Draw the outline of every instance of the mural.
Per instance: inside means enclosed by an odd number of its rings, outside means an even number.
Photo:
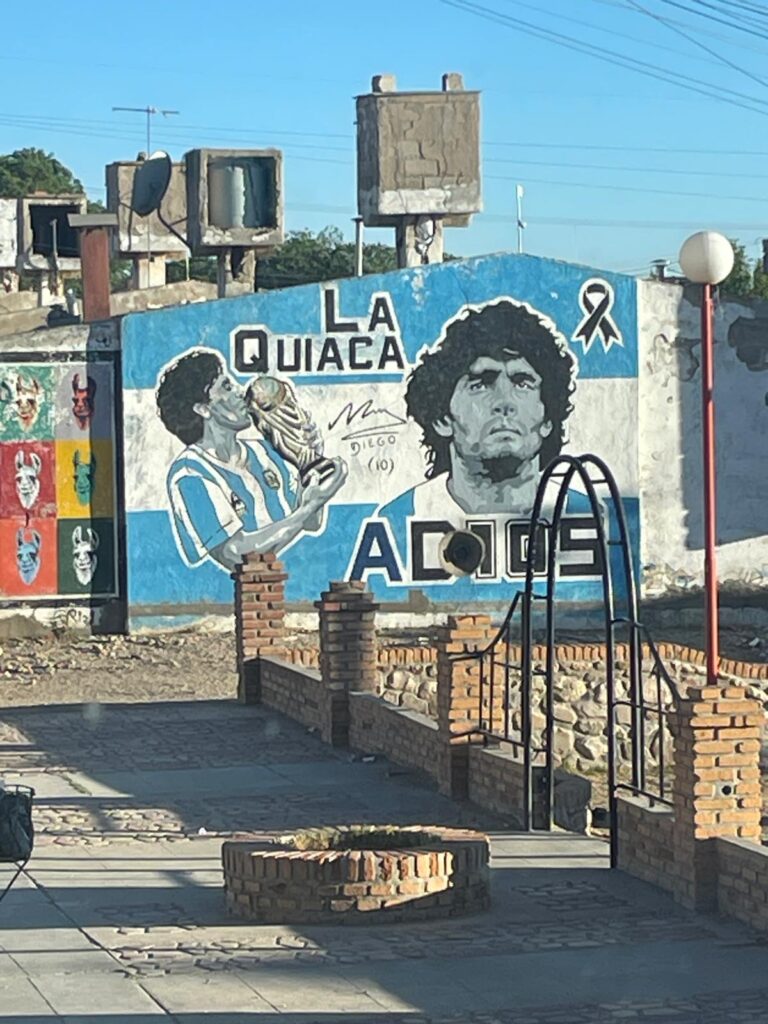
[[[20,600],[83,596],[113,596],[116,591],[115,555],[114,432],[112,401],[114,367],[110,359],[89,357],[80,361],[19,362],[0,366],[0,550],[16,555],[0,560],[0,598]],[[102,408],[96,405],[97,392]]]
[[[240,441],[238,435],[252,426],[251,408],[258,423],[261,419],[258,403],[232,378],[220,354],[194,348],[163,371],[157,392],[158,411],[164,426],[186,446],[169,467],[167,486],[175,537],[181,557],[192,567],[209,557],[230,572],[250,552],[280,551],[304,532],[321,530],[324,506],[343,484],[347,469],[341,460],[326,461],[322,472],[308,469],[298,481],[284,460],[291,455],[291,435],[297,434],[299,449],[303,443],[309,452],[317,441],[317,431],[308,416],[303,423],[288,386],[264,377],[277,385],[281,397],[266,403],[265,417],[275,419],[274,429],[262,427],[263,439],[256,442]]]
[[[613,466],[626,497],[637,546],[637,306],[634,280],[530,257],[496,256],[126,317],[123,327],[129,575],[129,603],[135,607],[229,604],[232,568],[250,551],[278,550],[289,568],[288,600],[313,600],[332,578],[366,579],[382,601],[403,601],[416,588],[436,605],[474,599],[504,603],[524,571],[529,517],[541,471],[561,450],[596,451]],[[585,494],[569,492],[562,528],[559,570],[564,597],[589,601],[599,593],[596,530]],[[438,560],[438,545],[446,530],[468,527],[484,539],[486,555],[474,579],[448,578]]]

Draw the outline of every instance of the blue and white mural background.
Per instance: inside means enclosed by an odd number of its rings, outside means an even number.
[[[129,608],[132,614],[197,613],[232,603],[231,565],[248,549],[278,547],[290,574],[286,598],[292,602],[312,602],[331,579],[365,577],[382,602],[403,602],[415,588],[437,606],[476,600],[504,604],[525,550],[525,524],[540,469],[558,449],[576,454],[591,450],[606,460],[620,481],[638,553],[637,298],[634,279],[534,257],[496,255],[417,269],[127,316],[122,327]],[[437,560],[437,544],[447,524],[478,529],[486,542],[487,557],[476,578],[444,579]],[[600,594],[589,544],[562,557],[560,595],[567,600],[592,600]],[[278,380],[278,427],[259,431],[247,414],[245,388],[263,375]],[[297,432],[323,461],[302,477],[287,454]],[[564,542],[590,536],[580,495],[572,493],[566,511],[574,521]]]

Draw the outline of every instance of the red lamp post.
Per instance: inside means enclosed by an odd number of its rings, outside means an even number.
[[[688,280],[702,285],[701,319],[702,367],[702,404],[704,544],[705,582],[706,666],[708,685],[717,684],[719,659],[718,586],[716,562],[716,478],[715,449],[713,288],[728,276],[734,264],[734,253],[729,240],[719,233],[706,231],[693,234],[683,245],[680,252],[680,265]]]

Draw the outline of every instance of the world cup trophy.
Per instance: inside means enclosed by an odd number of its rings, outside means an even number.
[[[302,485],[306,485],[308,474],[316,470],[322,476],[334,469],[334,463],[323,456],[323,441],[311,416],[299,403],[290,383],[268,376],[261,376],[254,379],[247,388],[245,397],[253,423],[275,450],[297,469]]]

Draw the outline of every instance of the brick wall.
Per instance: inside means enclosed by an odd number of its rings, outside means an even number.
[[[512,751],[502,747],[485,747],[477,745],[470,745],[469,753],[468,797],[474,803],[522,826],[524,777],[522,763],[514,757]]]
[[[653,805],[645,798],[625,794],[618,797],[619,868],[634,876],[668,891],[673,891],[675,887],[675,868],[673,852],[674,811],[671,807],[657,803]]]
[[[436,779],[440,743],[437,722],[419,713],[396,708],[374,695],[350,693],[350,714],[349,743],[352,748],[367,753],[381,754],[397,764],[423,771]]]
[[[243,703],[257,703],[261,700],[260,659],[262,655],[279,653],[284,643],[284,584],[287,577],[283,565],[273,553],[248,555],[233,574],[235,589],[234,599],[238,673],[238,698]]]
[[[261,696],[263,703],[310,728],[320,728],[323,720],[323,707],[326,697],[320,673],[310,668],[293,666],[282,660],[271,657],[262,657],[260,663]]]
[[[375,616],[377,608],[371,593],[362,581],[333,581],[316,604],[319,614],[320,657],[319,664],[326,696],[320,728],[321,738],[335,746],[344,747],[349,745],[349,696],[351,692],[360,691],[375,693],[377,688]]]
[[[717,882],[717,899],[720,912],[736,918],[763,932],[768,932],[768,848],[741,839],[721,838],[716,840]]]
[[[442,740],[439,752],[438,775],[440,792],[459,798],[468,796],[469,749],[472,744],[483,742],[477,733],[481,686],[481,670],[477,660],[460,656],[485,649],[493,637],[495,632],[487,615],[449,616],[446,625],[437,630],[438,727]],[[503,727],[503,711],[498,703],[494,706],[492,728],[497,734]],[[486,692],[482,711],[487,720],[490,711]]]
[[[618,802],[619,824],[618,863],[625,871],[670,891],[676,900],[691,909],[732,913],[752,923],[751,914],[768,928],[768,876],[768,852],[760,845],[761,787],[759,760],[763,713],[759,703],[747,697],[744,688],[719,681],[718,685],[691,687],[669,718],[674,741],[673,808],[651,808],[646,800],[622,795]]]
[[[673,843],[677,875],[675,897],[686,906],[702,910],[714,909],[717,904],[717,869],[714,838],[733,837],[759,843],[761,835],[760,739],[763,716],[758,702],[747,698],[743,687],[718,685],[691,688],[670,718],[674,741],[674,775],[673,792],[675,819]]]

